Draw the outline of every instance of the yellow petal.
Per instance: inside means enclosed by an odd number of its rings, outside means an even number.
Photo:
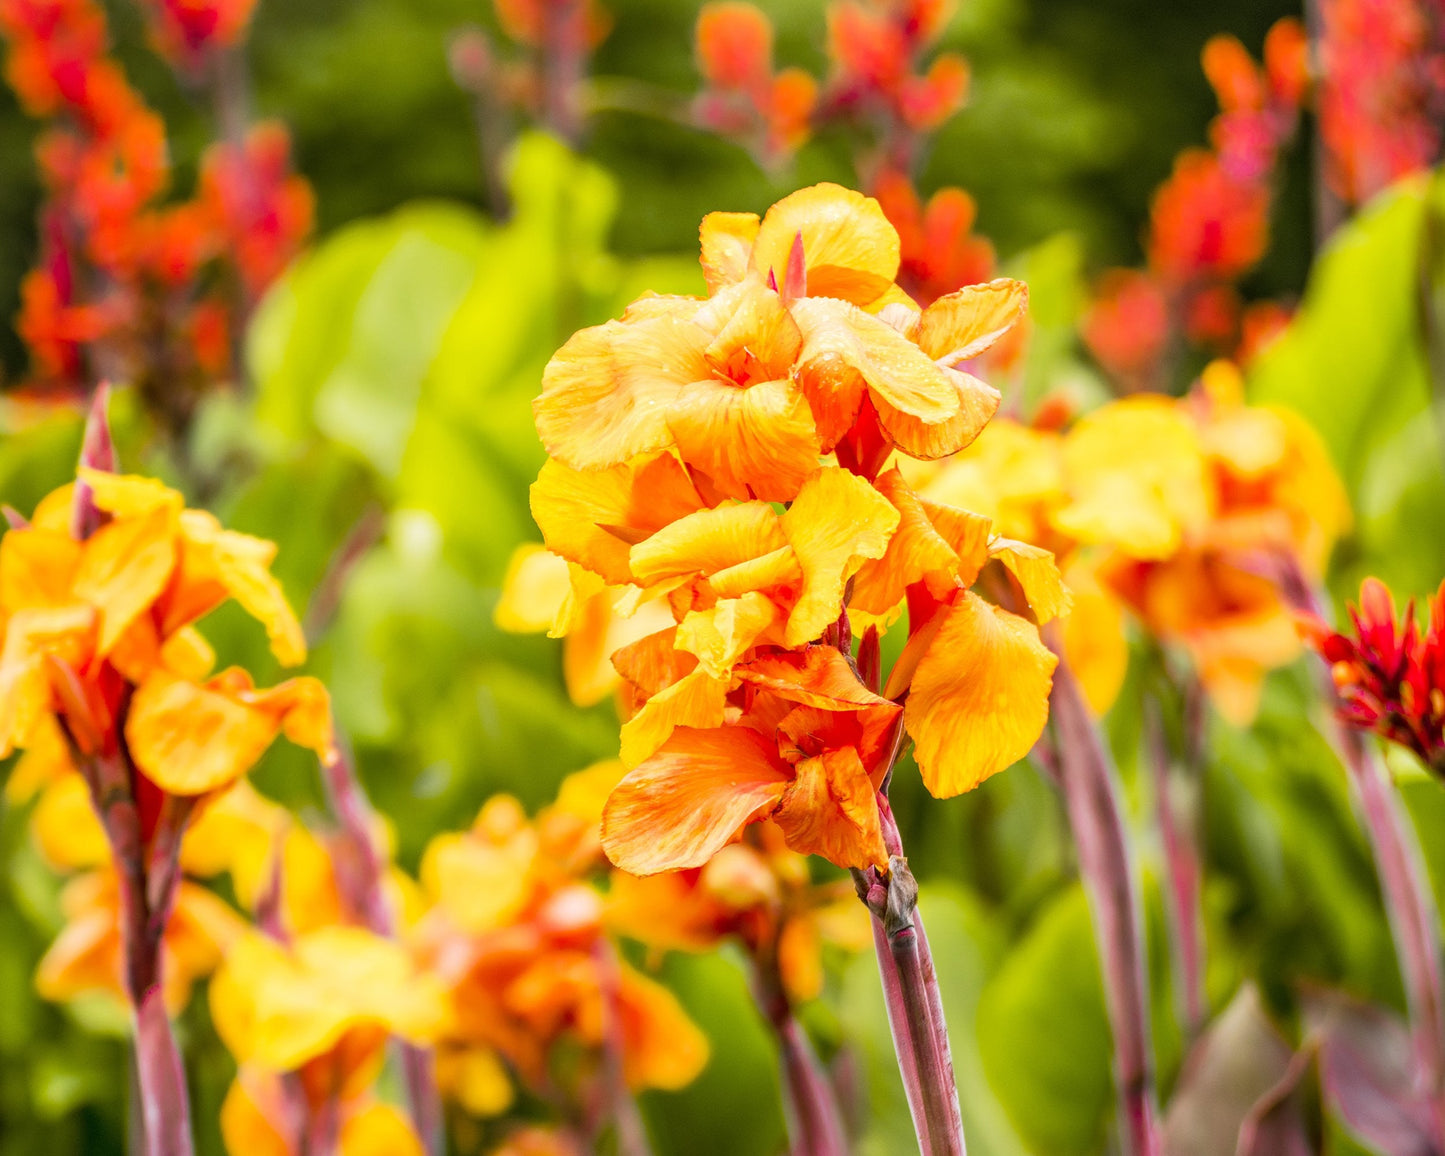
[[[0,650],[0,758],[6,757],[18,746],[24,746],[37,731],[43,717],[51,708],[50,682],[45,669],[46,656],[52,656],[79,670],[90,660],[95,629],[95,611],[88,605],[73,605],[56,609],[41,608],[16,611],[4,624],[3,646]]]
[[[936,300],[923,311],[919,319],[916,341],[928,356],[947,365],[978,357],[1022,319],[1028,305],[1028,288],[1022,281],[1000,279],[983,284],[967,286]]]
[[[184,500],[181,494],[154,479],[135,475],[122,475],[81,466],[77,472],[78,478],[90,487],[96,507],[118,519],[137,519],[162,508],[178,514],[184,506]]]
[[[948,456],[971,444],[980,434],[997,411],[1002,398],[997,390],[971,375],[958,370],[946,369],[942,371],[955,393],[953,415],[945,420],[932,422],[874,393],[874,402],[880,424],[894,444],[912,457],[933,460]]]
[[[502,630],[515,633],[543,632],[550,630],[570,591],[568,564],[562,557],[535,543],[527,543],[517,547],[509,560],[498,601],[493,613],[493,621]]]
[[[828,393],[855,389],[855,379],[862,382],[877,402],[931,424],[944,422],[960,413],[960,390],[946,371],[891,326],[853,306],[838,300],[812,297],[795,302],[791,310],[805,338],[796,373],[811,401],[817,393],[825,404]]]
[[[203,510],[186,510],[180,516],[181,540],[180,565],[175,583],[168,597],[168,609],[163,629],[170,634],[229,596],[264,626],[273,655],[285,666],[299,665],[306,658],[306,644],[301,628],[270,568],[277,549],[271,542],[223,528],[213,515]]]
[[[654,755],[628,774],[614,790],[603,813],[602,842],[609,859],[623,870],[640,875],[700,866],[731,840],[741,826],[760,811],[769,811],[781,799],[790,778],[771,741],[746,727],[717,727],[710,729],[679,728]]]
[[[741,281],[747,274],[753,245],[759,231],[760,219],[755,213],[712,212],[703,217],[700,228],[701,263],[709,293],[714,293],[724,286]]]
[[[798,762],[795,768],[796,778],[783,797],[773,819],[784,832],[789,847],[801,853],[820,855],[841,868],[887,867],[888,857],[883,842],[875,790],[854,749],[846,747]]]
[[[495,1050],[484,1045],[444,1049],[437,1054],[437,1074],[443,1093],[470,1114],[485,1118],[499,1116],[510,1107],[514,1099],[514,1089],[505,1066]]]
[[[790,546],[784,545],[776,549],[717,571],[708,578],[708,587],[720,598],[735,598],[752,591],[768,591],[787,587],[796,588],[801,584],[803,573],[795,553]]]
[[[337,1156],[425,1156],[425,1149],[405,1116],[393,1105],[370,1102],[358,1110],[347,1114],[341,1126],[337,1142]]]
[[[880,475],[874,484],[899,513],[900,522],[882,557],[865,563],[857,573],[850,605],[869,614],[885,615],[903,600],[908,586],[926,579],[935,596],[944,597],[960,581],[961,559],[949,542],[935,527],[921,503],[895,468]],[[968,584],[978,571],[974,565],[964,584]]]
[[[766,595],[756,592],[749,592],[736,599],[721,599],[712,609],[691,611],[678,626],[676,641],[678,648],[698,656],[700,667],[717,680],[726,678],[734,663],[762,637],[765,631],[781,618],[781,611]]]
[[[242,1070],[230,1085],[220,1110],[219,1124],[228,1156],[296,1156],[295,1138],[282,1135],[280,1123],[287,1118],[286,1105],[276,1078],[270,1073]]]
[[[1073,610],[1061,621],[1061,642],[1069,667],[1080,683],[1088,705],[1096,715],[1104,715],[1115,701],[1127,672],[1129,653],[1123,609],[1118,600],[1101,585],[1091,568],[1076,561],[1067,568],[1065,577],[1073,598]]]
[[[61,607],[73,601],[72,586],[82,552],[82,545],[65,533],[32,528],[8,531],[0,541],[0,614],[27,608]]]
[[[764,381],[743,387],[712,379],[694,383],[668,406],[667,421],[679,453],[693,467],[705,473],[722,495],[742,499],[757,497],[767,501],[791,501],[806,477],[819,465],[820,443],[809,404],[801,388],[790,379]]]
[[[613,321],[577,332],[553,357],[544,371],[542,394],[532,403],[538,432],[550,455],[575,469],[598,469],[616,465],[638,455],[665,449],[673,443],[666,419],[667,408],[684,386],[713,376],[703,354],[709,340],[708,334],[677,310],[632,321]]]
[[[1001,561],[1019,582],[1029,606],[1040,624],[1069,613],[1072,603],[1070,592],[1064,584],[1052,552],[1031,544],[996,536],[989,544],[989,555]]]
[[[31,817],[31,833],[43,857],[57,870],[74,870],[104,865],[111,861],[110,845],[92,804],[90,792],[83,778],[77,772],[51,783],[41,796]]]
[[[680,461],[665,454],[591,472],[575,470],[553,459],[546,462],[531,489],[531,511],[551,551],[603,577],[608,582],[619,586],[632,580],[627,556],[633,544],[704,505]]]
[[[165,505],[133,518],[120,518],[101,527],[86,541],[74,581],[74,595],[96,607],[100,616],[98,651],[103,655],[109,652],[130,624],[152,606],[165,590],[176,564],[178,526],[176,509]]]
[[[1048,716],[1048,699],[1056,658],[1040,641],[1035,626],[965,591],[945,612],[943,622],[914,674],[905,708],[905,724],[915,743],[915,755],[928,790],[939,799],[970,790],[1027,754],[1041,733]]]
[[[807,481],[782,519],[782,527],[803,571],[802,591],[786,625],[785,646],[794,647],[816,638],[842,612],[844,586],[866,560],[881,558],[899,521],[899,511],[863,479],[841,468],[822,468]]]
[[[679,727],[703,728],[720,726],[724,719],[728,681],[712,676],[701,666],[649,697],[641,709],[621,727],[621,760],[633,768],[657,751]]]
[[[662,528],[632,548],[630,555],[631,572],[638,582],[646,584],[690,574],[711,575],[787,545],[783,524],[770,504],[762,501],[751,501],[691,513]]]
[[[801,233],[809,293],[814,296],[839,298],[866,306],[890,289],[899,268],[900,250],[899,237],[876,200],[835,184],[823,183],[795,192],[772,206],[763,218],[751,254],[751,267],[765,276],[772,270],[781,286],[795,238]]]

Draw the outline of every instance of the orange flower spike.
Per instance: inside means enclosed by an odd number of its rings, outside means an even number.
[[[767,16],[753,4],[741,2],[706,3],[699,12],[695,33],[698,63],[705,80],[713,86],[756,94],[764,90],[771,79],[773,68],[773,27]]]

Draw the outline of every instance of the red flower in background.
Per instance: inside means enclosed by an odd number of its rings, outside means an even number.
[[[1433,773],[1445,778],[1445,581],[1430,602],[1428,627],[1421,629],[1411,602],[1398,622],[1392,594],[1380,580],[1368,577],[1362,585],[1359,606],[1349,606],[1353,634],[1334,632],[1316,619],[1305,624],[1312,646],[1329,662],[1340,701],[1339,716],[1351,726],[1375,733],[1414,752]]]
[[[900,266],[897,283],[922,307],[964,286],[986,282],[994,276],[995,250],[987,239],[972,233],[977,211],[974,200],[967,192],[954,186],[936,191],[925,205],[909,179],[897,170],[885,170],[874,184],[873,193],[900,238]]]

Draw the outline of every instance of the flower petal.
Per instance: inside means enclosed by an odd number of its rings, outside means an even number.
[[[749,592],[736,599],[721,599],[712,609],[691,611],[677,628],[677,647],[696,655],[702,668],[717,680],[726,678],[735,662],[758,641],[781,616],[779,608],[761,592]]]
[[[747,274],[753,246],[759,231],[760,218],[754,213],[712,212],[703,217],[700,227],[701,264],[709,293],[714,293],[724,286],[741,281]]]
[[[908,586],[926,579],[935,596],[943,597],[960,583],[961,559],[949,542],[936,528],[923,504],[907,486],[898,470],[894,468],[880,475],[874,484],[899,513],[900,521],[882,558],[865,562],[856,575],[849,606],[874,615],[886,615],[903,601]],[[975,565],[966,577],[969,583],[978,571]]]
[[[861,306],[872,303],[890,288],[899,268],[900,250],[898,235],[875,199],[835,184],[823,183],[797,191],[772,206],[762,220],[751,254],[751,267],[765,276],[772,270],[781,284],[795,238],[801,233],[809,294],[849,300]]]
[[[620,758],[630,767],[635,767],[659,749],[678,727],[708,728],[720,726],[724,720],[728,682],[712,676],[700,666],[673,684],[650,696],[640,710],[621,727]]]
[[[796,780],[789,786],[774,816],[790,848],[804,854],[818,854],[841,868],[887,867],[888,857],[883,842],[875,790],[854,749],[848,747],[825,751],[821,756],[805,759],[795,766]]]
[[[634,321],[613,321],[577,332],[553,357],[544,371],[542,392],[533,404],[537,430],[550,455],[578,470],[612,467],[637,455],[667,448],[673,439],[666,422],[666,409],[686,384],[710,378],[713,373],[702,356],[710,338],[689,319],[697,303],[690,302]]]
[[[677,1090],[692,1082],[707,1064],[711,1052],[707,1038],[693,1022],[669,989],[624,965],[621,972],[618,994],[618,1011],[623,1043],[623,1077],[629,1088],[636,1090],[650,1088]]]
[[[1061,576],[1052,552],[1031,544],[997,536],[989,543],[989,555],[1001,561],[1019,582],[1030,608],[1041,625],[1056,617],[1070,613],[1072,597]]]
[[[96,607],[100,615],[98,652],[104,656],[115,644],[129,625],[155,603],[165,590],[177,562],[177,511],[167,504],[132,518],[119,518],[103,526],[87,539],[74,582],[74,595]]]
[[[64,606],[74,600],[70,590],[84,547],[66,533],[32,528],[7,532],[0,540],[0,606],[5,614],[21,609]]]
[[[828,467],[819,470],[805,484],[782,519],[782,527],[797,556],[803,575],[802,591],[788,621],[784,644],[795,647],[818,637],[842,612],[844,586],[866,559],[882,558],[900,515],[887,499],[861,478],[844,469]]]
[[[631,573],[639,583],[648,584],[674,577],[697,574],[708,576],[788,545],[780,520],[770,503],[762,501],[750,501],[690,513],[665,526],[632,548],[630,554]]]
[[[971,444],[995,414],[1001,401],[998,391],[972,375],[956,370],[943,370],[956,396],[955,406],[949,419],[932,423],[874,393],[873,398],[880,424],[894,444],[911,456],[927,460],[945,457]]]
[[[662,748],[623,779],[609,798],[603,817],[602,840],[607,857],[622,870],[639,875],[700,866],[734,837],[740,827],[760,811],[770,810],[782,797],[791,778],[769,739],[746,727],[684,728],[679,728]]]
[[[517,547],[510,557],[492,619],[499,629],[512,633],[532,633],[550,631],[571,590],[568,563],[564,558],[535,543],[526,543]]]
[[[742,387],[712,379],[693,383],[668,406],[667,421],[680,455],[692,466],[706,474],[722,495],[740,499],[757,497],[767,501],[791,501],[806,477],[818,467],[821,448],[812,412],[802,389],[790,379],[771,380]]]
[[[603,577],[609,584],[622,585],[633,579],[627,557],[632,546],[668,524],[704,507],[682,463],[667,453],[592,472],[577,471],[553,459],[545,463],[531,489],[531,509],[549,550]]]
[[[948,373],[891,326],[844,301],[811,296],[793,303],[792,310],[805,339],[799,356],[797,374],[811,401],[818,396],[814,409],[827,409],[830,396],[842,395],[851,399],[859,381],[866,385],[878,405],[916,417],[927,423],[943,423],[956,416],[961,408],[960,390]]]
[[[949,366],[979,356],[1021,320],[1028,306],[1028,288],[1022,281],[999,279],[984,284],[967,286],[936,300],[923,311],[919,319],[916,340],[925,353],[936,361]]]
[[[823,644],[796,650],[761,655],[736,667],[736,674],[742,680],[790,701],[829,711],[847,711],[865,707],[896,707],[894,703],[871,692],[859,680],[853,667],[837,648]]]
[[[943,614],[941,626],[913,675],[904,714],[905,724],[915,743],[915,755],[928,790],[939,799],[966,791],[1026,755],[1042,731],[1048,715],[1048,696],[1057,659],[1040,641],[1036,627],[966,591]]]
[[[96,508],[119,519],[132,519],[163,509],[178,513],[184,506],[184,498],[180,493],[154,479],[136,475],[122,475],[82,466],[77,469],[78,478],[90,487]]]

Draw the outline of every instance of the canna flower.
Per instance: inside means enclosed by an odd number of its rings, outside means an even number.
[[[754,5],[736,0],[705,4],[698,14],[695,36],[696,56],[706,86],[695,100],[694,115],[698,122],[715,132],[743,140],[765,164],[773,164],[797,150],[808,139],[818,88],[813,77],[796,67],[775,71],[773,60],[773,27],[767,16]]]
[[[326,926],[283,944],[252,931],[231,949],[211,984],[210,1003],[218,1033],[241,1067],[222,1110],[222,1133],[233,1156],[254,1151],[296,1154],[311,1150],[319,1130],[339,1116],[340,1152],[422,1152],[421,1143],[397,1111],[374,1101],[372,1090],[391,1036],[426,1044],[440,1031],[446,1014],[442,990],[434,978],[418,970],[404,948],[360,928]],[[292,1119],[288,1106],[298,1101],[283,1092],[283,1078],[299,1089],[302,1120]],[[383,1135],[396,1147],[376,1146]]]
[[[193,72],[199,71],[213,52],[233,47],[243,39],[256,4],[256,0],[146,0],[145,7],[151,39],[157,51],[177,66]]]
[[[894,170],[885,170],[874,183],[874,195],[900,238],[900,265],[896,282],[915,302],[924,307],[960,288],[989,281],[995,266],[995,252],[990,242],[972,233],[977,207],[968,193],[959,188],[942,188],[932,195],[925,206],[908,177]]]
[[[35,985],[42,998],[59,1002],[88,994],[103,994],[123,1003],[128,997],[124,978],[121,891],[113,867],[107,866],[78,876],[68,882],[61,895],[61,909],[67,923],[38,964]],[[246,922],[220,898],[193,882],[181,881],[161,940],[166,963],[162,973],[164,1003],[170,1014],[178,1014],[187,1005],[194,983],[212,973],[246,933]]]
[[[1109,271],[1100,279],[1082,322],[1082,338],[1090,353],[1129,393],[1144,389],[1157,380],[1171,337],[1170,303],[1163,287],[1149,274],[1140,270],[1115,269]]]
[[[1337,709],[1340,719],[1358,730],[1368,731],[1409,750],[1436,776],[1445,778],[1445,582],[1429,602],[1428,624],[1421,628],[1411,602],[1398,620],[1391,591],[1373,576],[1362,583],[1359,604],[1347,608],[1353,631],[1346,633],[1334,631],[1318,620],[1307,620],[1301,627],[1310,645],[1329,663],[1339,701]]]
[[[65,487],[43,500],[32,522],[0,538],[0,613],[4,614],[0,670],[0,756],[27,746],[54,720],[82,756],[118,757],[123,729],[125,750],[142,782],[141,791],[196,797],[226,787],[242,776],[281,732],[328,758],[332,748],[328,696],[315,679],[294,679],[269,690],[257,690],[244,670],[233,668],[207,679],[212,654],[192,623],[232,597],[265,625],[273,652],[283,663],[296,664],[306,655],[300,629],[268,567],[275,548],[267,542],[222,529],[210,513],[185,509],[181,495],[153,481],[81,468],[80,477],[104,523],[80,542],[68,532],[74,487]]]
[[[604,898],[583,880],[596,862],[595,823],[607,785],[616,781],[617,771],[603,764],[569,780],[557,804],[529,823],[515,799],[498,795],[486,804],[469,832],[437,836],[424,854],[421,879],[433,905],[412,931],[413,950],[438,974],[448,993],[449,1017],[439,1045],[439,1081],[448,1094],[477,1115],[497,1114],[511,1101],[509,1069],[525,1087],[544,1089],[555,1050],[565,1044],[580,1045],[597,1065],[614,1055],[628,1087],[674,1089],[690,1083],[707,1061],[707,1043],[668,990],[617,960],[604,935]]]
[[[918,458],[943,457],[976,438],[997,406],[998,393],[955,366],[983,354],[1019,321],[1027,299],[1024,286],[1010,280],[965,287],[918,309],[896,283],[900,240],[876,201],[834,186],[819,186],[787,197],[765,215],[711,214],[700,229],[708,299],[644,297],[615,322],[575,335],[550,363],[534,412],[550,457],[532,490],[532,508],[548,549],[569,564],[569,590],[553,632],[587,625],[578,612],[601,583],[618,614],[665,607],[666,625],[613,652],[625,712],[620,754],[630,773],[612,790],[603,818],[603,847],[614,864],[636,874],[699,868],[749,823],[771,818],[790,847],[846,866],[887,868],[877,800],[904,726],[913,738],[925,782],[939,796],[969,789],[1025,754],[1043,725],[1054,658],[1038,640],[1037,625],[1067,610],[1068,598],[1048,551],[996,535],[984,516],[920,498],[888,460],[895,449]],[[884,690],[878,670],[866,685],[852,663],[850,615],[883,631],[907,606],[910,642]],[[968,589],[986,569],[1010,573],[1034,622],[990,604]]]

